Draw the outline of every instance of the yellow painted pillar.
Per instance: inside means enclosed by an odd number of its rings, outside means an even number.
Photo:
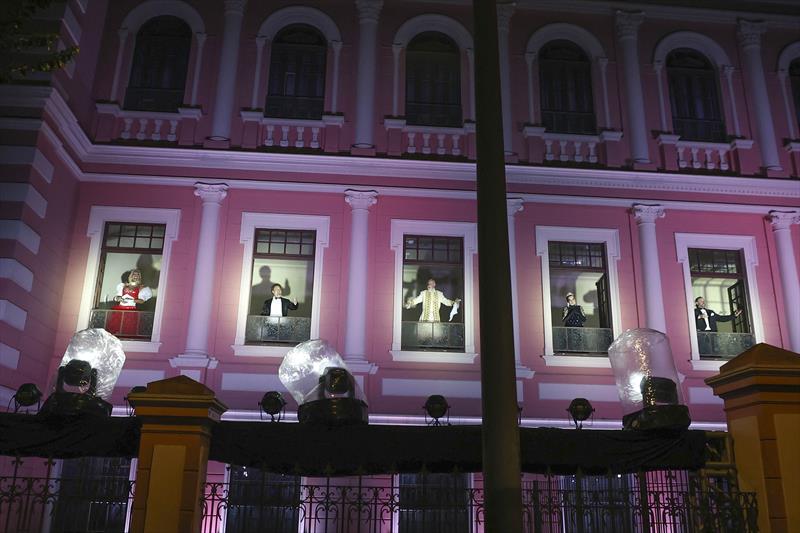
[[[142,420],[136,482],[130,528],[131,533],[194,533],[200,530],[202,515],[202,501],[212,429],[227,407],[218,400],[212,390],[184,375],[150,383],[144,392],[129,394],[129,401],[134,406],[136,416]]]
[[[758,522],[760,531],[769,533],[800,532],[800,354],[761,343],[749,349],[722,366],[719,375],[704,380],[724,402],[729,432],[733,440],[735,461],[741,490],[756,492],[758,505]]]

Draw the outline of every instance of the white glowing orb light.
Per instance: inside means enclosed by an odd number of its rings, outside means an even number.
[[[628,330],[621,334],[609,347],[608,352],[624,414],[628,414],[642,409],[644,401],[641,390],[641,383],[643,378],[650,377],[668,378],[674,382],[677,388],[678,404],[684,404],[680,383],[667,336],[662,333],[651,329],[641,328]]]
[[[349,370],[340,355],[327,341],[320,339],[314,339],[298,344],[287,353],[280,366],[278,374],[280,380],[298,404],[302,404],[307,400],[307,396],[318,386],[320,378],[328,367],[343,368]],[[363,400],[364,396],[356,382],[354,398]]]
[[[98,377],[96,395],[103,399],[110,398],[126,358],[120,340],[103,329],[94,328],[81,330],[74,334],[63,356],[60,366],[63,367],[73,360],[80,360],[89,363],[93,369],[97,370]]]

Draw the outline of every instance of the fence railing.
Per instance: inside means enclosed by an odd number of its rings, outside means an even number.
[[[555,353],[606,354],[610,345],[613,341],[613,330],[609,328],[573,327],[553,327],[553,349]]]
[[[484,526],[483,491],[480,487],[464,487],[465,483],[425,484],[425,477],[418,474],[416,484],[402,483],[403,476],[384,477],[381,481],[365,477],[329,478],[308,484],[298,477],[278,481],[264,476],[228,483],[209,483],[205,486],[203,533],[295,532],[378,533],[416,533],[481,532]],[[735,491],[730,485],[702,482],[697,475],[682,470],[631,474],[610,474],[598,476],[527,475],[523,485],[523,520],[525,533],[586,532],[655,532],[688,533],[698,531],[733,531],[745,533],[758,531],[755,494]],[[463,479],[466,474],[452,474]]]
[[[464,324],[453,322],[441,322],[403,321],[401,331],[401,345],[403,350],[432,350],[455,351],[463,351],[465,346],[464,335]]]
[[[154,312],[131,310],[123,310],[93,309],[90,314],[89,325],[90,328],[101,328],[116,336],[121,338],[142,340],[151,338],[154,321]]]
[[[741,353],[755,344],[754,334],[748,333],[714,332],[697,331],[698,349],[700,356],[704,358],[715,359],[726,359],[731,358]]]
[[[311,319],[306,317],[275,317],[255,315],[249,315],[246,322],[245,335],[245,341],[249,343],[299,343],[310,339],[310,331]]]

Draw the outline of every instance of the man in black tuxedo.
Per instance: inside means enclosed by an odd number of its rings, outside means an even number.
[[[288,310],[296,310],[298,307],[296,300],[282,297],[282,286],[276,283],[272,285],[271,291],[273,296],[265,301],[262,310],[261,316],[282,317],[288,316]]]
[[[705,307],[705,301],[703,297],[697,297],[695,300],[695,310],[696,327],[697,331],[718,332],[717,322],[727,322],[740,315],[743,310],[737,309],[733,315],[721,315]]]

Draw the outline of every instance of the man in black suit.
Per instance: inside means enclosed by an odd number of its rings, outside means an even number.
[[[265,301],[262,310],[261,316],[282,317],[288,316],[288,310],[296,310],[298,307],[296,300],[282,297],[282,286],[276,283],[272,285],[271,291],[273,296]]]
[[[697,297],[695,300],[695,310],[696,327],[697,331],[718,332],[717,322],[727,322],[740,315],[743,310],[737,309],[733,315],[721,315],[705,307],[705,301],[703,297]]]

